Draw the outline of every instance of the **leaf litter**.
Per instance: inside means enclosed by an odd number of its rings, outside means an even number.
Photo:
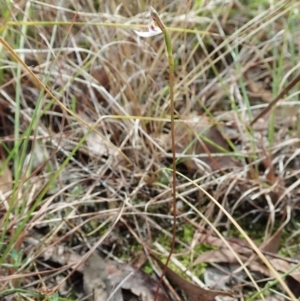
[[[113,287],[109,278],[108,277],[105,261],[95,252],[93,252],[84,263],[83,272],[83,285],[85,293],[90,301],[106,301],[109,297],[111,301],[121,301],[123,300],[120,288],[113,291]]]
[[[240,149],[240,155],[248,159],[252,156],[263,162],[265,156],[264,169],[259,166],[253,168],[254,175],[249,178],[248,171],[252,166],[252,160],[243,162],[244,172],[232,174],[240,180],[235,190],[228,198],[224,197],[223,205],[229,209],[236,199],[250,212],[248,205],[250,199],[256,210],[254,218],[262,214],[281,214],[288,206],[296,217],[299,206],[298,172],[299,166],[298,110],[299,102],[296,93],[284,93],[274,102],[270,97],[276,89],[276,81],[281,81],[279,90],[287,84],[292,72],[298,71],[291,65],[293,53],[286,54],[286,49],[293,45],[296,54],[299,46],[290,39],[290,28],[283,27],[281,23],[289,25],[277,12],[281,10],[276,1],[268,8],[255,14],[256,18],[252,19],[252,10],[239,9],[238,13],[231,14],[228,9],[244,8],[248,6],[237,2],[228,5],[221,13],[217,12],[215,20],[208,18],[210,24],[203,44],[200,50],[198,36],[191,34],[186,35],[186,43],[182,43],[176,56],[178,63],[176,72],[178,76],[178,107],[186,104],[194,110],[193,104],[200,103],[218,120],[219,113],[213,108],[217,108],[223,113],[236,115],[247,110],[250,114],[243,119],[233,118],[233,135],[229,138],[238,141]],[[72,100],[82,103],[83,111],[97,112],[98,116],[124,114],[110,109],[112,104],[99,93],[93,98],[88,89],[82,90],[78,93],[77,81],[82,81],[87,86],[91,85],[85,75],[91,72],[95,65],[101,68],[117,70],[120,78],[113,73],[100,71],[98,80],[98,87],[107,89],[107,93],[121,107],[126,107],[133,101],[125,89],[132,89],[138,100],[137,107],[143,115],[159,98],[161,102],[146,116],[158,117],[164,101],[166,79],[161,76],[164,72],[164,62],[158,62],[158,50],[162,48],[160,41],[138,43],[127,29],[85,25],[78,30],[78,25],[66,32],[64,26],[60,26],[58,35],[48,36],[51,31],[45,32],[42,39],[31,48],[31,30],[25,35],[24,56],[26,61],[32,57],[40,77],[44,74],[55,95],[60,95],[65,106],[69,108]],[[142,175],[153,167],[155,172],[166,167],[160,158],[165,158],[167,147],[160,151],[148,152],[147,148],[131,148],[135,158],[135,164],[129,176],[119,171],[115,168],[123,158],[118,148],[118,143],[111,143],[111,131],[102,136],[91,132],[86,142],[86,147],[81,147],[76,157],[70,159],[77,166],[68,165],[63,176],[72,185],[79,179],[86,178],[86,190],[79,187],[82,200],[99,198],[109,199],[112,193],[119,200],[124,201],[124,193],[129,196],[133,217],[139,219],[144,210],[138,211],[141,201],[148,202],[154,198],[157,203],[165,201],[164,189],[152,186],[163,184],[157,180],[153,185],[145,187]],[[210,170],[217,171],[234,166],[240,166],[232,154],[226,138],[229,132],[211,118],[191,113],[183,114],[179,109],[179,114],[183,120],[191,119],[191,125],[186,121],[178,122],[178,137],[177,150],[179,159],[187,166],[188,177],[199,182],[208,190],[222,197],[223,193],[219,189],[226,176],[229,181],[233,177],[226,174],[222,177]],[[5,71],[4,83],[1,82],[1,102],[5,108],[1,112],[2,120],[15,118],[12,113],[20,104],[22,125],[19,131],[23,133],[31,118],[40,92],[25,81],[16,76],[13,64],[6,58],[2,61]],[[77,130],[73,131],[78,125],[66,111],[59,112],[68,123],[54,117],[58,113],[43,106],[46,117],[42,116],[37,127],[38,134],[43,129],[42,136],[57,134],[65,140],[70,139],[69,151],[78,143]],[[139,15],[140,7],[134,4],[130,7],[123,3],[99,1],[98,17],[105,22],[136,24],[144,23],[144,18]],[[50,230],[57,231],[64,237],[70,226],[84,231],[81,224],[85,214],[90,214],[91,206],[84,204],[84,213],[76,204],[76,197],[68,190],[68,200],[73,200],[71,206],[78,216],[65,220],[66,216],[62,210],[45,214],[45,225],[50,223]],[[82,9],[66,1],[66,10],[60,10],[59,6],[42,6],[37,20],[48,21],[50,16],[57,16],[57,22],[70,20],[75,12]],[[271,184],[270,190],[277,186],[281,188],[276,192],[278,198],[286,192],[286,196],[279,206],[271,197],[273,208],[269,208],[258,198],[251,199],[252,195],[247,190],[258,188]],[[167,8],[162,4],[157,8],[164,11],[164,16],[170,24],[174,21],[178,27],[185,27],[183,20],[190,12],[182,10],[182,5],[172,5]],[[178,188],[178,196],[187,198],[197,207],[204,209],[202,198],[194,194],[195,190],[186,185],[182,194]],[[254,257],[249,267],[268,273],[261,264],[246,246],[236,243],[237,249],[241,256]],[[41,207],[61,206],[59,202],[66,203],[65,193],[56,191],[57,195],[52,195],[54,202],[42,199]],[[56,49],[51,47],[53,40],[60,46],[67,42],[70,47],[66,50],[62,47],[59,53],[63,58],[49,62],[47,50],[56,53]],[[223,85],[235,85],[241,90],[240,79],[246,88],[242,98],[237,100],[234,93],[229,96]],[[270,255],[274,265],[279,265],[278,270],[286,271],[295,263]],[[168,231],[164,222],[165,212],[160,210],[150,214],[162,214],[163,218],[149,226],[149,234],[156,226]],[[273,34],[269,34],[264,16],[272,11],[272,18],[268,18],[272,27],[280,30],[275,41]],[[108,162],[113,172],[95,173],[99,168],[99,159]],[[274,53],[283,50],[278,66],[282,66],[283,76],[276,68],[276,77],[273,84],[273,68],[278,62]],[[15,100],[15,82],[20,83],[22,100],[19,105]],[[253,136],[246,131],[245,125],[251,123],[251,115],[260,117],[258,122],[252,122]],[[294,7],[289,5],[285,6],[284,19],[289,12],[293,22],[297,3]],[[199,165],[205,165],[205,172],[209,170],[204,178],[198,178],[194,176],[199,170]],[[244,70],[253,71],[253,65],[263,69],[263,75],[258,77]],[[228,49],[237,49],[234,62],[225,52],[223,45]],[[85,15],[85,11],[80,13],[80,20],[90,25],[91,14]],[[1,129],[8,140],[14,141],[13,135],[8,137],[6,122],[1,122]],[[199,26],[196,12],[188,24],[193,29]],[[268,134],[274,116],[274,143],[270,142]],[[94,190],[90,189],[97,174],[103,183]],[[264,250],[272,253],[277,247],[278,242],[265,245]],[[265,102],[271,103],[272,115],[267,114],[263,109]],[[19,20],[25,17],[22,4],[15,17]],[[132,198],[130,193],[136,187],[139,180],[144,190],[137,189],[137,193]],[[69,153],[55,155],[56,163],[60,163]],[[58,140],[56,148],[61,150],[67,142]],[[122,122],[120,127],[126,134],[130,130]],[[241,74],[236,66],[236,62],[243,68]],[[30,89],[34,92],[29,98],[26,92]],[[79,133],[88,133],[88,128],[80,124],[85,129]],[[65,254],[55,260],[63,262]],[[98,130],[102,134],[104,128],[101,124]],[[182,66],[183,57],[189,58]],[[99,45],[108,45],[99,51]],[[233,73],[236,79],[228,81]],[[300,283],[293,278],[295,287]],[[126,79],[126,83],[119,81],[121,77]],[[141,224],[137,224],[137,231],[141,230]],[[12,189],[12,182],[5,195]],[[117,44],[110,52],[111,44]],[[52,66],[50,74],[48,67],[50,62]],[[31,181],[35,179],[33,174],[29,176]],[[68,227],[60,227],[65,221]],[[224,257],[224,252],[215,256]],[[217,1],[206,1],[209,5]],[[169,141],[169,135],[162,138]],[[47,106],[51,101],[46,97]],[[39,27],[38,35],[44,27]],[[147,138],[151,142],[151,132]],[[230,261],[230,253],[225,256]],[[150,85],[156,88],[149,91]],[[183,17],[179,23],[178,15]],[[82,5],[84,10],[90,7]],[[12,33],[17,36],[18,30]],[[9,92],[6,86],[11,86]],[[18,184],[24,184],[23,179]],[[155,127],[156,120],[151,126]],[[53,131],[53,127],[60,130]],[[32,215],[37,216],[35,210]],[[195,223],[202,222],[195,219]],[[241,25],[244,29],[241,34]],[[62,41],[61,37],[68,38]],[[93,68],[89,69],[90,62]],[[253,30],[255,26],[259,31]],[[11,29],[7,27],[9,34]],[[180,39],[180,35],[175,36]]]
[[[199,167],[194,158],[198,158],[208,166],[214,170],[219,170],[236,167],[241,167],[240,163],[230,152],[230,147],[217,125],[212,124],[211,119],[204,115],[197,115],[195,112],[181,117],[182,119],[178,120],[175,125],[176,147],[176,153],[186,155],[181,159],[186,166],[190,173],[199,170]],[[164,135],[158,139],[162,141],[168,140]]]
[[[85,262],[78,267],[77,271],[83,273],[83,282],[84,292],[90,301],[104,301],[109,297],[112,301],[123,300],[124,290],[135,296],[141,301],[153,301],[155,296],[158,284],[158,280],[156,280],[141,270],[133,267],[131,265],[109,260],[104,260],[96,251],[89,256]],[[213,301],[216,296],[232,296],[231,292],[206,289],[189,282],[167,267],[166,278],[176,287],[182,290],[187,297],[192,301]],[[64,265],[73,266],[85,257],[78,254],[69,248],[62,246],[52,246],[50,245],[39,251],[38,256],[46,261],[50,260],[64,266]],[[31,236],[24,239],[28,245],[25,251],[31,254],[35,246],[38,246],[39,241]],[[166,293],[162,285],[159,289],[156,301],[161,301],[172,300]],[[162,269],[164,265],[157,257],[152,254],[151,256],[158,264]]]
[[[242,261],[247,264],[247,268],[254,272],[258,272],[268,277],[272,277],[272,274],[251,250],[250,248],[246,250],[244,246],[247,246],[247,242],[243,242],[240,244],[232,244],[229,240],[229,242]],[[194,262],[192,266],[195,266],[200,263],[209,263],[213,264],[218,263],[224,263],[227,265],[235,265],[238,263],[236,258],[233,253],[228,249],[223,247],[217,250],[211,250],[201,254],[197,258]],[[272,256],[265,253],[266,257],[272,265],[278,272],[285,273],[289,272],[289,276],[300,283],[300,269],[299,264],[288,262],[288,257],[287,259]],[[275,249],[278,248],[278,241],[277,241],[280,236],[276,232],[275,239],[270,241],[267,246],[261,248],[263,251],[265,247],[266,252],[269,249],[277,250]],[[273,242],[274,246],[270,246]],[[232,267],[231,270],[235,270]]]
[[[83,274],[83,284],[84,290],[90,301],[106,301],[107,299],[115,301],[123,300],[121,290],[125,290],[125,292],[122,291],[123,295],[130,293],[131,297],[136,296],[138,301],[153,301],[156,291],[158,281],[151,277],[141,270],[133,267],[131,265],[109,260],[105,260],[99,255],[95,252],[91,254],[85,262],[79,266],[77,270]],[[68,247],[60,246],[53,246],[49,245],[39,252],[38,256],[46,260],[50,260],[61,265],[69,265],[74,266],[84,258],[84,256],[78,254]],[[39,241],[35,238],[27,236],[26,241],[28,245],[27,252],[33,252],[34,246],[38,246]],[[168,296],[162,286],[159,290],[157,301],[164,301],[171,300]]]
[[[232,297],[232,293],[223,291],[219,291],[207,289],[204,289],[199,286],[189,282],[176,273],[171,269],[168,267],[166,267],[166,276],[170,281],[184,292],[186,296],[188,296],[191,301],[213,301],[215,297],[220,296],[228,296]],[[157,262],[161,269],[164,269],[165,265],[165,264],[160,261],[157,257],[152,254],[151,253],[151,257],[153,257],[156,262]]]
[[[110,141],[108,136],[105,137],[94,131],[90,131],[86,126],[82,129],[87,136],[86,140],[88,152],[91,157],[95,157],[99,160],[104,156],[109,158],[113,165],[111,166],[117,165],[122,159],[122,154],[120,150]],[[94,126],[92,121],[83,111],[79,114],[90,126]],[[104,126],[104,122],[102,121],[95,126],[95,129],[100,129]]]

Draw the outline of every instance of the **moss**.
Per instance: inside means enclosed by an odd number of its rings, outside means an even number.
[[[154,272],[152,267],[149,262],[146,262],[143,267],[143,271],[148,274],[150,275],[154,273],[152,272]]]
[[[190,224],[186,224],[188,223],[182,225],[182,237],[181,237],[183,241],[188,243],[191,242],[192,239],[194,235],[195,231],[194,227]]]
[[[207,251],[212,250],[217,248],[205,243],[197,244],[193,249],[193,258],[191,258],[191,252],[189,252],[185,255],[177,256],[176,259],[196,276],[201,278],[204,272],[207,265],[206,263],[201,263],[191,268],[191,260],[201,254]],[[195,230],[194,226],[188,223],[184,223],[179,226],[177,238],[184,243],[189,245],[192,241],[194,236]],[[157,241],[164,247],[168,250],[171,242],[171,239],[165,235],[157,236]],[[190,278],[183,272],[174,264],[170,262],[169,267],[175,272],[190,282]],[[176,243],[174,253],[182,253],[187,250],[183,245]],[[165,258],[160,259],[164,262]]]

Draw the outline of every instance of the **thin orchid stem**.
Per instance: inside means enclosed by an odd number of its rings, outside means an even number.
[[[176,158],[175,145],[174,112],[174,63],[172,45],[170,35],[166,27],[160,18],[158,14],[154,8],[150,7],[150,14],[152,19],[161,30],[164,35],[168,58],[169,68],[169,78],[170,100],[170,104],[171,126],[171,135],[172,157],[172,177],[173,175],[172,184],[173,210],[173,217],[172,240],[169,254],[168,256],[157,288],[155,296],[154,301],[156,301],[158,294],[159,288],[162,283],[162,281],[167,269],[168,263],[169,262],[175,246],[176,232],[177,227],[176,218]]]

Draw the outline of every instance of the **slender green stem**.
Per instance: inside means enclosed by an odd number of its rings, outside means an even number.
[[[162,282],[163,277],[165,274],[167,269],[168,263],[175,247],[176,233],[177,224],[176,223],[176,158],[175,145],[174,110],[174,61],[173,56],[172,45],[170,35],[166,27],[160,18],[156,10],[150,7],[150,14],[152,19],[156,24],[162,31],[164,35],[167,52],[168,57],[169,69],[169,77],[170,99],[170,104],[171,126],[171,136],[172,158],[172,186],[173,208],[173,219],[172,236],[172,240],[169,254],[159,282],[155,296],[154,301],[157,299],[159,288]]]

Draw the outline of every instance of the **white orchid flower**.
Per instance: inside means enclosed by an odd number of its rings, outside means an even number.
[[[135,32],[138,36],[143,37],[150,37],[161,34],[162,32],[162,30],[157,26],[156,26],[155,22],[152,22],[148,27],[148,31],[136,31],[135,29]]]

